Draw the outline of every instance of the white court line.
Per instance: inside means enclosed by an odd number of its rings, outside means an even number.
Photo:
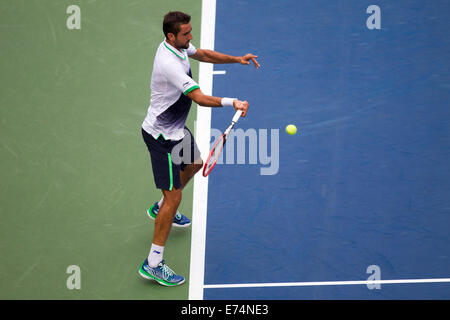
[[[199,173],[194,178],[192,225],[191,248],[190,268],[189,291],[189,300],[203,300],[204,271],[205,261],[206,231],[208,190],[208,178]],[[202,4],[200,48],[205,49],[214,50],[215,23],[216,9],[216,0],[203,0]],[[194,135],[203,159],[209,154],[211,123],[211,108],[198,106],[197,111],[197,117]],[[212,95],[213,71],[213,64],[204,63],[200,63],[199,68],[199,85],[203,93],[207,95]]]
[[[446,283],[450,282],[450,278],[437,278],[433,279],[408,279],[386,280],[375,280],[353,281],[332,281],[310,282],[297,282],[275,283],[253,283],[231,284],[214,284],[204,285],[204,289],[231,288],[246,288],[269,287],[287,287],[320,286],[328,286],[351,285],[364,285],[387,284],[403,284],[426,283]]]
[[[226,70],[214,70],[213,73],[213,75],[224,75],[226,74]]]

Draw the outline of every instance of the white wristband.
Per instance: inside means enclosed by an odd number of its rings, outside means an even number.
[[[231,98],[225,97],[221,99],[221,105],[224,106],[229,106],[233,107],[234,105],[233,103],[236,98]]]

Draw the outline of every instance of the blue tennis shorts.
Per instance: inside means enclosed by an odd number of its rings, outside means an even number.
[[[157,140],[143,129],[141,129],[142,135],[150,155],[155,184],[158,189],[169,190],[181,188],[180,172],[189,164],[193,163],[200,158],[200,152],[192,134],[189,129],[185,126],[185,137],[181,140],[167,140],[161,135],[159,135]]]

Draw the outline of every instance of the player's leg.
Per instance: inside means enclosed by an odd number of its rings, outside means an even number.
[[[203,166],[203,162],[201,158],[198,158],[195,162],[187,165],[183,168],[185,169],[180,172],[181,184],[183,189],[184,188],[194,175],[199,171],[200,171]]]
[[[172,157],[172,149],[180,142],[169,140],[165,140],[161,135],[156,139],[144,130],[142,130],[143,137],[149,151],[152,164],[152,167],[155,184],[158,189],[165,190],[180,189],[181,187],[180,171],[181,167],[179,164],[174,164]],[[187,227],[192,223],[189,219],[177,212],[173,221],[172,225],[178,227]],[[152,219],[156,219],[160,208],[162,206],[164,197],[164,192],[163,196],[159,202],[155,202],[147,211],[147,215]]]
[[[170,152],[173,147],[173,142],[160,138],[156,139],[143,130],[143,136],[148,148],[150,155],[155,183],[157,188],[163,190],[164,197],[164,201],[156,217],[153,240],[148,257],[144,260],[139,269],[139,273],[142,277],[155,280],[159,283],[166,286],[173,286],[181,284],[185,281],[184,277],[178,275],[168,267],[163,259],[164,247],[172,225],[172,223],[182,196],[180,174],[180,166],[173,163]]]
[[[174,157],[179,157],[184,160],[180,165],[180,173],[181,189],[183,189],[196,173],[202,168],[203,164],[197,145],[189,129],[185,126],[185,136],[183,140],[176,144],[173,149]],[[191,222],[189,218],[177,211],[173,221],[172,225],[176,227],[186,227],[190,226]],[[159,202],[152,205],[152,207],[148,210],[148,214],[152,219],[156,218],[159,209],[164,202],[164,194]]]
[[[165,245],[166,242],[171,229],[173,220],[182,197],[182,193],[181,189],[163,190],[164,197],[164,201],[155,220],[154,234],[152,244],[148,258],[141,265],[139,272],[144,278],[156,280],[161,284],[167,286],[173,286],[182,284],[186,280],[180,275],[178,275],[166,265],[163,257]]]
[[[181,187],[180,189],[166,190],[162,190],[164,196],[164,200],[155,220],[155,227],[154,232],[153,243],[160,246],[164,246],[171,228],[173,220],[178,208],[182,198],[182,192]]]
[[[201,157],[200,152],[193,136],[190,130],[185,126],[185,137],[183,140],[184,145],[182,150],[183,154],[185,152],[189,153],[186,159],[190,159],[186,163],[181,165],[181,174],[180,172],[182,188],[184,188],[194,175],[199,171],[200,171],[203,166],[203,162]]]

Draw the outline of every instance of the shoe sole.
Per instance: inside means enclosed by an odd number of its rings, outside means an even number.
[[[191,224],[191,222],[187,223],[189,224],[181,225],[174,223],[172,223],[172,226],[179,228],[185,228],[190,226]],[[150,213],[150,209],[149,208],[146,212],[147,215],[151,220],[155,220],[155,216],[154,218]]]
[[[180,285],[184,283],[185,281],[185,279],[177,283],[171,284],[168,283],[163,280],[157,278],[146,274],[142,271],[142,267],[141,267],[138,272],[142,277],[146,279],[155,281],[159,284],[167,287],[171,287]]]

